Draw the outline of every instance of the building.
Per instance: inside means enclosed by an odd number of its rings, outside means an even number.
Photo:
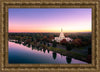
[[[66,39],[66,41],[69,41],[67,42],[74,40],[69,37],[65,37],[63,32],[61,28],[61,31],[59,37],[55,37],[55,39],[53,41],[55,40],[56,42],[60,42],[61,40]]]

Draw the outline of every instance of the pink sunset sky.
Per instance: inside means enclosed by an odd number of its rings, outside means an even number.
[[[92,9],[90,8],[47,8],[49,9],[43,8],[44,9],[40,8],[9,8],[9,15],[8,13],[9,17],[8,15],[9,19],[8,17],[9,21],[8,19],[9,22],[8,23],[9,27],[8,31],[11,32],[60,32],[61,28],[63,29],[63,32],[91,32],[92,24]]]

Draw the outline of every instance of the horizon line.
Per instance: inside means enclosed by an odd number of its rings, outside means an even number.
[[[10,33],[61,33],[59,32],[7,32]],[[65,33],[92,33],[90,32],[62,32]]]

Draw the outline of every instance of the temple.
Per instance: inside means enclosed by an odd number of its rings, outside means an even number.
[[[66,41],[70,41],[74,40],[69,37],[65,37],[63,31],[61,27],[61,31],[59,37],[55,37],[55,39],[54,39],[56,42],[60,42],[61,40],[66,39]]]

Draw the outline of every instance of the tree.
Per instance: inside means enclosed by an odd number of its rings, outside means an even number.
[[[43,44],[46,45],[46,42],[44,40]]]
[[[72,50],[71,43],[66,43],[66,50],[68,50],[68,51]]]
[[[57,45],[56,41],[54,39],[53,43],[53,47],[56,47]]]
[[[74,43],[74,46],[78,47],[82,45],[82,43],[81,39],[77,38],[78,39],[74,39],[72,42],[73,45]]]
[[[50,47],[50,44],[48,42],[48,47]]]
[[[49,39],[54,39],[54,37],[55,36],[51,35],[50,34]]]
[[[40,44],[42,44],[42,41],[40,41]]]
[[[43,42],[44,40],[46,43],[47,40],[47,36],[44,36],[43,38]]]
[[[27,39],[25,42],[29,44],[31,43],[31,39]]]
[[[34,38],[32,36],[31,41],[34,41]]]
[[[66,39],[64,39],[59,42],[63,45],[65,45],[67,43]]]

